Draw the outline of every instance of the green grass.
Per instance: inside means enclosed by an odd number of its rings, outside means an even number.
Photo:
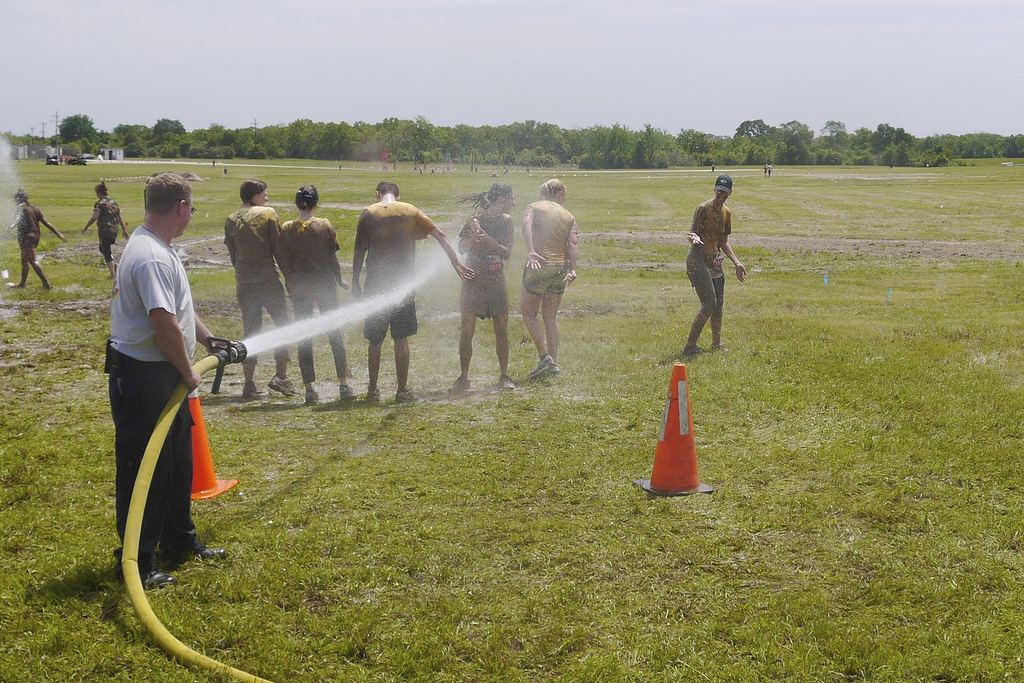
[[[229,548],[227,563],[184,567],[174,588],[148,593],[155,611],[177,638],[220,661],[277,681],[1011,681],[1021,677],[1022,541],[1019,520],[1024,402],[1020,314],[1024,277],[1018,246],[1020,168],[978,166],[948,169],[781,169],[767,182],[757,169],[736,172],[734,246],[752,274],[745,285],[728,280],[724,337],[732,350],[687,362],[701,478],[718,489],[710,496],[650,499],[631,480],[649,476],[669,377],[697,303],[685,275],[681,233],[711,184],[704,171],[655,174],[561,172],[582,231],[580,278],[562,302],[562,378],[505,394],[481,390],[458,400],[444,394],[458,373],[457,280],[448,271],[420,291],[421,331],[412,341],[412,386],[423,399],[413,406],[326,403],[310,409],[293,399],[241,402],[239,366],[229,366],[223,394],[202,396],[217,475],[242,480],[231,492],[193,507],[204,540]],[[44,266],[57,288],[2,293],[0,368],[10,399],[0,418],[0,680],[220,680],[170,660],[143,631],[113,573],[113,437],[102,370],[109,284],[90,235],[77,234],[91,213],[91,185],[104,176],[133,226],[141,217],[141,183],[108,179],[146,176],[161,164],[57,168],[35,163],[16,167],[33,199],[74,244],[44,240]],[[370,201],[379,172],[311,164],[217,171],[196,185],[197,218],[183,239],[217,239],[243,177],[263,176],[283,218],[295,188],[315,182],[349,261],[358,208]],[[800,248],[800,238],[968,241],[1006,249],[1003,260],[913,257]],[[487,173],[432,176],[398,171],[403,198],[420,205],[452,232],[466,212],[454,199],[494,182]],[[190,274],[200,312],[216,333],[241,334],[230,269],[196,261]],[[498,377],[489,324],[480,324],[472,370],[478,389]],[[523,378],[536,361],[519,318],[511,322],[513,377]],[[357,390],[366,391],[365,346],[358,324],[345,330]],[[516,174],[517,218],[547,176]],[[316,349],[322,396],[330,397],[328,345],[320,338]],[[381,388],[394,391],[393,360],[386,344]],[[754,238],[788,238],[789,248],[745,247]],[[2,241],[3,268],[17,266],[11,240]],[[522,265],[521,240],[510,272]]]

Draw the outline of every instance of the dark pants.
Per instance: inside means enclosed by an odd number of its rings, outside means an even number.
[[[336,282],[332,279],[321,283],[305,283],[290,290],[294,315],[296,321],[313,317],[314,307],[318,308],[322,316],[339,307]],[[341,330],[334,329],[327,333],[332,351],[336,373],[339,380],[347,379],[348,371],[346,351]],[[297,355],[303,383],[311,383],[316,381],[314,363],[313,342],[310,337],[298,343]]]
[[[115,483],[117,532],[123,544],[129,509],[136,478],[147,446],[160,414],[181,380],[181,374],[168,362],[139,362],[114,351],[114,366],[109,371],[109,394],[115,430],[116,479]],[[143,578],[155,567],[156,550],[159,545],[162,558],[170,562],[186,558],[197,545],[195,528],[190,513],[193,465],[191,433],[192,421],[187,399],[178,409],[157,461],[150,487],[142,522],[138,555],[139,572]],[[114,553],[120,563],[121,548]]]
[[[717,277],[713,277],[710,269],[700,256],[696,258],[692,256],[687,259],[687,274],[696,292],[701,303],[700,313],[709,318],[722,315],[724,303],[724,294],[725,280],[724,275]]]

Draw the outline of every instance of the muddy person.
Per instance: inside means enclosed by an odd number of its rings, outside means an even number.
[[[714,197],[698,206],[694,214],[690,231],[687,236],[692,245],[686,260],[687,275],[701,302],[701,306],[692,323],[688,339],[682,352],[684,356],[692,356],[705,352],[696,344],[705,325],[710,319],[712,334],[712,350],[726,350],[721,338],[723,314],[725,279],[722,265],[726,256],[733,263],[738,281],[745,282],[746,269],[736,256],[728,240],[731,233],[731,210],[724,205],[734,189],[731,176],[723,174],[716,178]]]
[[[46,277],[36,253],[36,249],[41,238],[40,222],[65,243],[69,242],[67,238],[45,219],[40,209],[30,203],[27,193],[20,188],[13,196],[17,205],[17,210],[14,223],[8,229],[16,229],[18,242],[21,253],[21,276],[19,284],[9,283],[10,287],[25,288],[30,267],[37,274],[46,289],[52,289],[52,285]]]
[[[211,333],[195,313],[187,274],[171,242],[184,233],[194,212],[191,185],[178,173],[161,173],[151,177],[145,189],[145,218],[128,240],[116,275],[111,308],[111,335],[107,347],[108,390],[115,431],[115,500],[117,532],[123,544],[134,486],[151,436],[173,392],[181,383],[194,392],[202,381],[190,362],[198,342],[213,352]],[[172,568],[190,558],[215,559],[227,556],[223,548],[208,548],[199,541],[190,511],[193,468],[192,417],[185,396],[175,408],[167,436],[153,471],[140,533],[137,566],[144,586],[151,587],[174,583],[174,577],[156,568],[157,547],[163,566]],[[116,549],[117,573],[121,578],[121,548]]]
[[[252,179],[242,183],[239,192],[242,206],[227,218],[224,227],[225,241],[236,278],[236,295],[242,317],[244,339],[249,339],[261,331],[265,309],[275,325],[280,328],[289,324],[286,295],[279,276],[276,253],[281,230],[279,219],[275,209],[264,205],[268,202],[267,185],[264,181]],[[286,396],[297,396],[300,392],[286,376],[290,358],[288,348],[281,347],[274,351],[276,371],[267,387]],[[248,356],[242,364],[244,377],[243,398],[254,398],[267,395],[255,382],[256,356]]]
[[[364,209],[357,224],[353,262],[353,293],[358,297],[364,293],[368,296],[386,295],[399,288],[415,272],[415,242],[432,236],[444,250],[456,272],[463,281],[474,278],[474,271],[460,261],[458,255],[445,234],[424,212],[411,204],[400,201],[399,188],[394,182],[382,181],[376,188],[377,202]],[[394,305],[368,315],[364,323],[364,336],[368,342],[368,370],[369,378],[367,400],[380,401],[378,382],[383,343],[389,328],[394,344],[397,385],[395,401],[399,403],[416,401],[416,397],[408,387],[410,356],[409,338],[418,331],[415,301],[415,292],[411,291]],[[365,281],[361,290],[359,282],[365,258],[366,269]]]
[[[93,188],[97,198],[92,216],[83,228],[82,233],[86,232],[93,223],[97,223],[97,230],[99,241],[99,250],[108,268],[111,280],[115,277],[116,265],[112,253],[112,246],[116,241],[119,233],[127,240],[129,236],[125,224],[122,219],[120,209],[116,201],[110,198],[106,183],[102,181]]]
[[[461,323],[459,353],[461,373],[452,388],[453,393],[470,390],[469,368],[473,352],[473,341],[477,319],[492,318],[500,375],[498,381],[499,389],[514,389],[516,385],[508,375],[509,340],[508,335],[509,302],[504,270],[513,246],[514,228],[510,212],[515,203],[513,187],[503,183],[495,183],[486,191],[466,196],[460,202],[469,203],[477,209],[458,236],[458,251],[465,255],[467,264],[476,273],[474,278],[463,281],[461,293]]]
[[[560,344],[560,333],[557,313],[566,287],[577,279],[576,269],[578,253],[578,227],[575,217],[563,207],[568,193],[565,184],[556,178],[543,183],[540,189],[540,201],[530,204],[525,211],[522,223],[523,238],[528,255],[522,281],[521,308],[524,323],[535,345],[539,358],[538,364],[529,374],[530,380],[548,376],[556,376],[561,372],[557,362]],[[543,323],[537,318],[540,312]]]
[[[279,264],[285,277],[296,320],[311,318],[317,310],[323,316],[339,307],[338,287],[347,288],[347,284],[343,281],[337,256],[339,248],[335,229],[328,219],[314,216],[319,200],[318,190],[312,185],[305,185],[296,192],[295,205],[299,212],[298,219],[286,222],[282,227],[278,252]],[[327,332],[339,386],[339,399],[346,400],[354,398],[355,394],[348,385],[349,369],[342,331],[336,328]],[[316,379],[312,338],[307,337],[298,343],[298,358],[302,379],[305,385],[305,404],[312,405],[319,403],[319,396],[314,386]]]

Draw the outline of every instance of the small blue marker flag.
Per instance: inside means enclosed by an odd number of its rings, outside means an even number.
[[[887,300],[891,300],[892,288],[889,288],[887,295]]]
[[[828,285],[828,279],[827,274],[823,276],[824,285]]]

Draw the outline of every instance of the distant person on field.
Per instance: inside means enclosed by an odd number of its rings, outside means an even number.
[[[475,272],[475,277],[462,282],[461,303],[461,327],[459,351],[461,373],[451,390],[458,392],[470,389],[469,369],[473,351],[473,340],[477,319],[492,318],[500,373],[498,384],[502,389],[514,389],[515,384],[508,375],[509,343],[507,329],[509,313],[508,294],[504,270],[511,253],[514,237],[514,226],[509,212],[515,204],[513,187],[503,183],[495,183],[486,191],[468,196],[459,201],[471,203],[477,210],[459,234],[458,251],[466,256],[466,263]]]
[[[399,187],[394,183],[383,180],[376,188],[377,202],[363,210],[357,225],[353,263],[353,293],[358,297],[364,293],[368,296],[385,295],[401,287],[415,272],[415,242],[429,236],[434,238],[444,250],[457,274],[464,280],[473,279],[474,271],[462,263],[444,232],[416,206],[400,201]],[[367,400],[380,400],[378,381],[383,342],[389,329],[394,343],[397,384],[395,402],[411,402],[417,399],[408,387],[410,357],[409,338],[418,331],[414,291],[409,291],[400,302],[367,316],[364,323],[364,336],[368,342],[368,364],[369,380]],[[365,259],[366,268],[365,282],[361,291],[359,281]]]
[[[313,317],[316,310],[324,316],[339,307],[337,287],[348,288],[347,284],[343,281],[336,253],[339,249],[335,228],[326,218],[317,218],[314,214],[319,201],[318,191],[314,185],[305,185],[296,192],[295,204],[299,211],[299,218],[283,224],[279,243],[278,262],[284,274],[296,321]],[[354,398],[355,394],[348,385],[349,369],[342,331],[336,328],[327,333],[332,352],[335,370],[339,385],[339,399],[346,400]],[[312,338],[307,337],[298,343],[298,358],[302,379],[305,385],[305,403],[312,406],[320,401],[314,386],[316,379]]]
[[[541,200],[528,205],[522,220],[523,237],[528,256],[522,279],[521,308],[524,323],[534,343],[539,356],[538,364],[529,374],[530,380],[549,375],[557,376],[561,371],[557,363],[560,341],[560,334],[557,313],[566,286],[575,281],[578,252],[578,227],[575,217],[563,207],[567,194],[565,183],[557,179],[550,179],[540,187]],[[543,321],[543,328],[537,315],[540,311]]]
[[[239,192],[242,206],[227,218],[224,227],[224,239],[236,277],[236,295],[241,312],[244,338],[249,339],[262,331],[264,308],[278,328],[289,324],[286,295],[279,276],[276,255],[281,228],[276,210],[265,205],[268,200],[267,184],[260,180],[247,180],[241,184]],[[297,396],[300,392],[286,376],[290,358],[288,348],[281,347],[274,351],[276,371],[267,387],[286,396]],[[252,398],[267,395],[253,380],[258,357],[250,354],[242,363],[244,377],[243,398]]]
[[[122,219],[118,203],[108,196],[108,189],[104,181],[94,187],[97,198],[92,215],[82,231],[83,235],[95,221],[97,225],[97,231],[99,239],[99,250],[104,259],[109,271],[111,280],[115,277],[116,268],[111,249],[117,238],[119,231],[126,240],[129,236],[125,224]]]
[[[717,177],[715,187],[715,197],[703,203],[696,209],[688,236],[691,246],[686,263],[687,275],[701,302],[701,307],[693,321],[687,342],[682,352],[686,356],[693,356],[705,352],[696,345],[704,326],[710,319],[712,332],[712,350],[726,350],[721,338],[723,314],[725,278],[722,264],[724,260],[723,253],[734,264],[737,278],[741,282],[745,281],[746,269],[736,256],[728,241],[731,231],[731,210],[724,204],[733,191],[733,182],[730,176],[724,174]]]
[[[67,238],[45,219],[40,209],[30,203],[27,193],[20,188],[14,196],[17,207],[15,220],[8,230],[16,228],[19,247],[21,251],[21,276],[19,284],[9,283],[10,287],[25,288],[30,267],[38,276],[42,282],[45,289],[52,289],[52,285],[47,278],[37,257],[36,250],[41,238],[40,222],[44,225],[64,243],[68,242]]]

